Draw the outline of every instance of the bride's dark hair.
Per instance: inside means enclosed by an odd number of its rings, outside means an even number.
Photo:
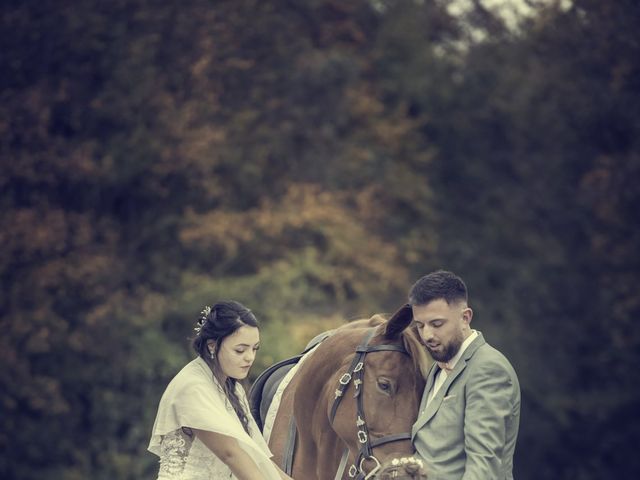
[[[210,308],[206,307],[198,320],[196,329],[197,333],[191,345],[201,358],[205,360],[210,367],[220,387],[232,406],[247,433],[250,433],[247,414],[236,392],[236,385],[239,380],[229,377],[225,378],[216,355],[224,339],[243,326],[258,327],[257,319],[250,310],[238,302],[234,301],[222,301]],[[209,353],[208,344],[209,339],[215,342],[214,358],[212,360]]]

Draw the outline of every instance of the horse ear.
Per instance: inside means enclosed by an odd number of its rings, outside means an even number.
[[[384,337],[390,339],[396,339],[409,325],[413,318],[412,308],[410,304],[405,304],[393,314],[393,316],[387,321],[384,333]]]

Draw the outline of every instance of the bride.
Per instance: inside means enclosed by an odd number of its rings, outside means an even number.
[[[259,332],[256,319],[252,312],[238,302],[226,301],[204,309],[196,325],[193,347],[199,355],[181,370],[168,385],[160,401],[148,450],[160,457],[158,480],[210,480],[227,479],[250,480],[272,480],[291,479],[270,460],[272,455],[250,413],[244,389],[238,381],[246,378],[259,346]]]

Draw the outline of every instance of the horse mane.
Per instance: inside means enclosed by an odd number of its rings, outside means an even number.
[[[428,355],[424,346],[418,334],[414,325],[410,325],[402,332],[402,336],[404,347],[409,353],[414,363],[416,369],[420,371],[424,379],[426,380],[430,368],[433,363],[432,358]]]
[[[345,323],[336,328],[336,330],[343,330],[361,328],[376,327],[382,324],[386,323],[387,319],[383,315],[379,314],[375,314],[369,318],[352,320]]]

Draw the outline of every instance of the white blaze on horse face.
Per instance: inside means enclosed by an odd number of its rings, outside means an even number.
[[[248,374],[251,366],[255,359],[256,353],[259,347],[260,339],[258,327],[246,326],[241,327],[222,341],[219,352],[217,352],[217,358],[222,371],[225,376],[237,379],[244,379]]]

